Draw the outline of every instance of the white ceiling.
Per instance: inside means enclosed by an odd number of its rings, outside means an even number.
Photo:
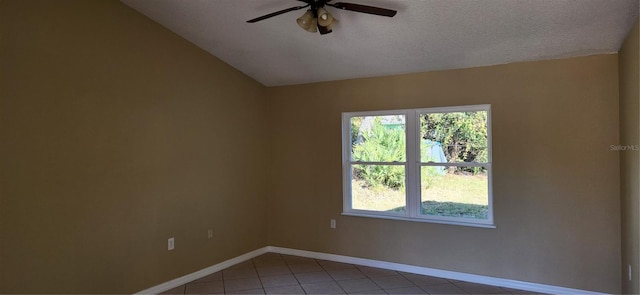
[[[617,52],[638,15],[638,0],[333,0],[382,7],[397,10],[398,14],[392,18],[327,8],[340,21],[331,34],[324,35],[308,33],[297,26],[296,20],[305,10],[298,10],[252,24],[245,22],[250,19],[283,9],[304,4],[294,0],[121,0],[125,3],[207,51],[266,86],[287,85],[315,82],[501,64],[522,61],[549,59]]]

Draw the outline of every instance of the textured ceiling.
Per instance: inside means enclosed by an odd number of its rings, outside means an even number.
[[[479,66],[617,52],[638,15],[638,0],[384,0],[334,0],[333,2],[348,2],[382,7],[397,10],[398,14],[392,18],[327,8],[340,21],[331,34],[324,35],[309,33],[297,27],[296,20],[305,10],[294,11],[253,24],[245,23],[250,19],[282,9],[298,6],[302,3],[294,0],[121,0],[127,4],[263,84],[267,86],[295,84]]]

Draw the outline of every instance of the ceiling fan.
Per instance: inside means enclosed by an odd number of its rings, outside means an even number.
[[[397,11],[388,9],[364,5],[359,4],[339,2],[337,3],[329,3],[333,0],[296,0],[298,1],[306,3],[306,5],[298,6],[285,9],[246,21],[249,23],[254,23],[260,21],[289,12],[302,9],[309,7],[309,9],[300,17],[297,20],[298,25],[303,29],[311,33],[320,32],[321,35],[331,33],[333,26],[338,22],[324,7],[328,6],[340,9],[376,15],[391,17],[395,16]]]

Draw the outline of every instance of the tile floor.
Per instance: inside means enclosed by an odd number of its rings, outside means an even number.
[[[413,274],[369,267],[274,253],[268,253],[165,292],[162,294],[530,294],[530,292],[466,282]]]

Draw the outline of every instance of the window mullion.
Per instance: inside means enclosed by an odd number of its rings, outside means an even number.
[[[343,180],[343,196],[350,196],[348,197],[343,197],[343,212],[347,212],[352,210],[351,187],[351,179],[352,177],[351,172],[352,168],[351,159],[352,148],[350,136],[350,130],[351,126],[350,123],[351,117],[349,114],[343,113],[342,116],[342,158]]]
[[[417,116],[415,111],[409,111],[406,115],[406,155],[407,159],[406,174],[406,188],[407,200],[406,198],[408,216],[412,217],[418,217],[419,213],[420,203],[419,172],[419,139],[418,141],[419,132]]]

